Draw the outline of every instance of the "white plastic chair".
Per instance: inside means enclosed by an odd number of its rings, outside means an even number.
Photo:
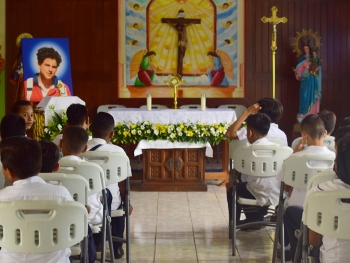
[[[303,255],[302,262],[308,262],[307,248],[308,240],[308,228],[324,236],[345,240],[350,240],[350,230],[349,226],[350,216],[350,204],[341,201],[345,199],[350,199],[350,190],[336,190],[334,191],[323,191],[315,192],[307,196],[304,202],[303,225]]]
[[[274,145],[252,145],[248,146],[239,146],[233,153],[234,168],[239,172],[252,176],[263,177],[270,177],[278,175],[278,174],[282,168],[283,161],[291,155],[293,151],[290,147]],[[236,186],[234,183],[233,188],[232,213],[233,222],[232,227],[232,255],[234,256],[236,252],[236,229],[255,224],[256,225],[270,225],[270,222],[258,222],[243,224],[237,227],[236,224]],[[238,202],[243,205],[260,206],[256,200],[239,198]],[[268,201],[267,206],[272,205]]]
[[[154,104],[152,104],[151,107],[151,109],[167,109],[168,107],[164,105]],[[147,105],[143,105],[139,107],[141,108],[139,109],[147,109]]]
[[[87,190],[88,186],[87,182],[84,177],[76,174],[71,174],[67,175],[63,173],[39,173],[38,177],[39,176],[49,184],[58,185],[64,186],[69,192],[72,196],[75,201],[80,203],[86,207],[87,205]],[[71,255],[76,256],[82,254],[83,262],[88,262],[88,250],[87,252],[88,247],[87,238],[85,238],[82,243],[81,248],[80,248],[79,244],[71,247]]]
[[[323,142],[324,146],[328,146],[326,147],[331,150],[332,149],[334,149],[335,143],[334,139],[336,139],[332,136],[328,136],[328,135],[324,138]],[[299,137],[295,139],[292,143],[292,149],[296,149],[295,148],[298,143],[302,138],[303,137]]]
[[[241,116],[246,109],[247,108],[243,105],[237,104],[223,104],[225,105],[221,105],[217,108],[229,108],[235,111],[236,115],[237,118]]]
[[[182,105],[178,108],[181,109],[201,109],[201,105],[199,104],[188,104],[186,105]]]
[[[286,159],[283,165],[279,201],[277,215],[277,222],[275,234],[275,241],[279,240],[281,245],[281,251],[284,251],[284,229],[283,224],[284,202],[284,185],[286,184],[293,187],[293,189],[298,189],[306,191],[309,179],[315,174],[324,170],[333,168],[334,162],[334,155],[330,154],[306,154],[308,155],[296,156],[291,156],[290,158]],[[275,242],[274,244],[273,257],[273,261],[271,262],[276,262],[277,242]],[[284,253],[281,253],[281,262],[285,262]],[[302,195],[300,198],[304,198]]]
[[[267,137],[267,138],[269,141],[279,145],[280,146],[286,146],[283,140],[278,138]]]
[[[97,113],[101,112],[105,112],[108,113],[108,111],[112,110],[110,109],[119,108],[127,108],[123,105],[113,104],[108,104],[104,105],[100,105],[97,110]]]
[[[105,250],[106,230],[107,232],[107,237],[109,242],[111,263],[112,262],[114,263],[114,253],[112,244],[111,233],[111,229],[110,224],[107,224],[107,219],[108,213],[107,208],[105,180],[104,172],[100,166],[94,163],[81,160],[68,160],[62,159],[59,161],[60,165],[58,172],[69,174],[78,174],[84,177],[88,184],[88,196],[99,193],[102,191],[103,205],[102,230],[101,228],[102,235],[101,262],[104,263],[105,261]]]
[[[7,212],[1,214],[0,221],[0,247],[5,248],[13,252],[38,254],[49,253],[68,248],[80,242],[87,236],[88,222],[88,215],[85,206],[77,202],[73,201],[41,200],[32,200],[28,201],[0,202],[0,210]]]
[[[125,154],[116,152],[104,151],[86,151],[79,156],[90,162],[100,165],[103,170],[105,174],[106,182],[107,187],[113,192],[113,184],[117,184],[122,181],[126,180],[126,189],[125,206],[126,234],[126,239],[121,239],[117,237],[112,237],[113,242],[121,242],[126,243],[126,254],[127,262],[130,262],[130,224],[129,211],[130,195],[129,197],[130,190],[129,173],[131,174],[129,157]],[[118,210],[111,210],[111,217],[117,217],[124,216],[124,212],[122,208]]]

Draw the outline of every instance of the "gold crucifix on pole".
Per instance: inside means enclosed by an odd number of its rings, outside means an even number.
[[[270,17],[262,17],[261,20],[264,23],[271,23],[273,26],[272,42],[271,46],[272,54],[272,72],[273,92],[273,98],[275,98],[276,80],[276,76],[275,69],[276,71],[275,63],[275,59],[277,47],[277,32],[276,25],[282,22],[282,23],[286,23],[288,18],[284,17],[280,17],[282,18],[277,17],[277,12],[278,10],[276,6],[273,6],[271,10],[272,12],[272,16]]]

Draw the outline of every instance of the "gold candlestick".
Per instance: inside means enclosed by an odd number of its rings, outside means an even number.
[[[177,92],[178,88],[182,83],[186,82],[180,75],[176,74],[172,75],[169,75],[167,80],[164,82],[167,83],[169,87],[173,87],[174,89],[174,109],[177,109]]]

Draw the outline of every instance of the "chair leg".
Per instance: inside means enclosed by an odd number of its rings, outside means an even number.
[[[101,263],[105,263],[105,250],[106,232],[106,219],[108,214],[107,207],[107,203],[106,190],[104,190],[102,191],[103,199],[103,209],[102,226],[102,231],[101,229],[102,234],[102,238],[101,253]]]
[[[284,206],[283,202],[284,202],[283,198],[284,188],[284,184],[285,183],[281,182],[280,191],[278,208],[277,213],[276,226],[274,242],[273,255],[272,262],[274,263],[276,262],[277,254],[277,246],[279,239],[281,243],[281,249],[283,248],[283,253],[281,253],[283,257],[281,260],[284,260],[284,229],[283,220]],[[285,261],[280,261],[283,262]]]
[[[110,255],[110,262],[115,263],[114,252],[112,236],[111,229],[111,220],[110,216],[107,216],[107,238],[109,243]]]
[[[130,196],[130,181],[129,177],[127,177],[126,182],[126,190],[125,203],[126,201],[125,209],[125,213],[126,227],[125,225],[126,231],[126,253],[127,263],[129,263],[131,262],[130,251],[130,219],[129,214]]]
[[[231,229],[232,245],[232,256],[235,256],[236,254],[236,224],[237,220],[236,215],[236,197],[237,199],[236,192],[236,184],[233,185],[232,194],[232,225]]]
[[[86,236],[81,243],[81,254],[83,258],[82,262],[87,263],[89,262],[88,249],[88,239]]]
[[[300,230],[296,230],[295,236],[298,238],[298,241],[296,249],[294,258],[293,263],[299,263],[301,258],[302,247],[303,233],[303,227],[304,229],[303,223],[301,223]]]
[[[306,225],[303,225],[303,236],[302,241],[303,239],[302,250],[302,262],[304,263],[308,263],[308,247],[309,249],[308,242],[308,229]]]

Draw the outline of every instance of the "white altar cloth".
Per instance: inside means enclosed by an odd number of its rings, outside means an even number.
[[[208,157],[213,157],[213,151],[211,146],[208,142],[206,143],[197,143],[177,142],[171,142],[167,140],[163,140],[151,141],[141,140],[138,144],[134,152],[134,156],[137,156],[142,154],[142,149],[164,149],[185,148],[206,148],[205,155]]]
[[[125,121],[129,121],[133,123],[148,121],[153,123],[168,124],[174,124],[188,121],[212,124],[217,123],[217,124],[223,122],[232,123],[236,120],[236,116],[235,112],[231,109],[219,108],[210,108],[204,111],[197,109],[153,109],[149,111],[145,109],[135,108],[115,108],[108,111],[114,118],[115,123]]]

